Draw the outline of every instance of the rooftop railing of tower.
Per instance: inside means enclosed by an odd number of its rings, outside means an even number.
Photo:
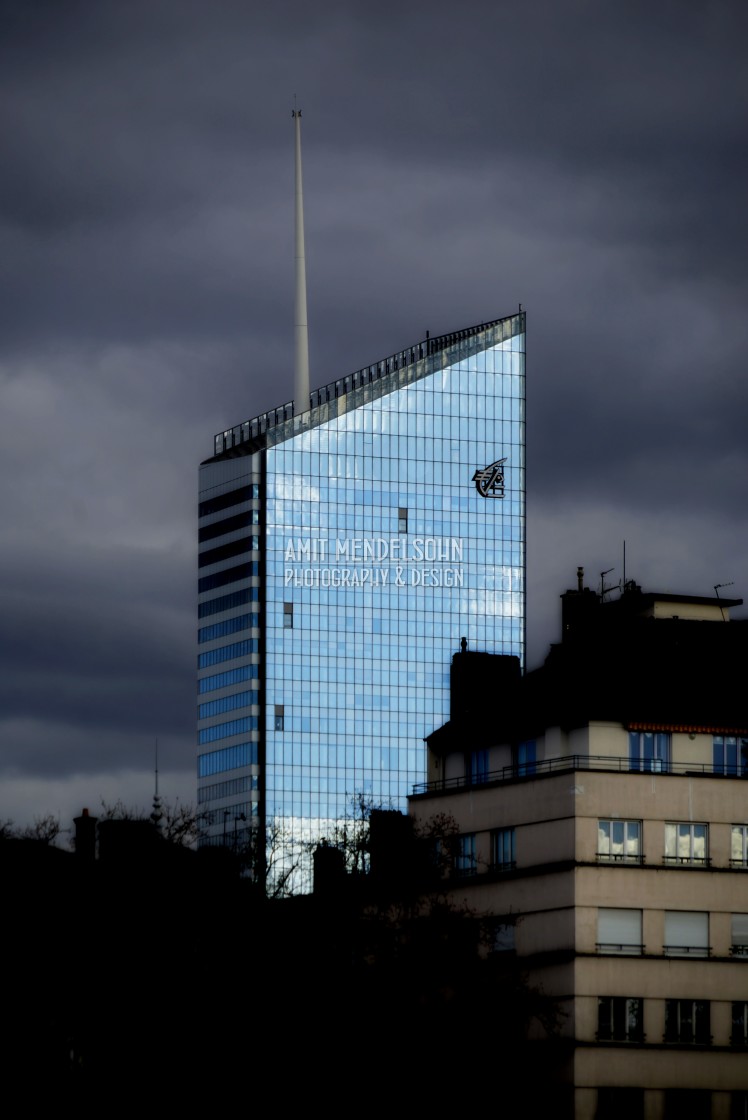
[[[520,318],[521,314],[497,319],[468,328],[434,337],[428,337],[420,342],[376,363],[363,367],[354,373],[331,382],[310,393],[310,409],[316,408],[361,387],[394,375],[400,370],[425,358],[432,356],[466,341],[504,321]],[[252,441],[260,441],[268,430],[294,418],[296,412],[292,401],[217,434],[214,440],[214,454],[218,455]]]

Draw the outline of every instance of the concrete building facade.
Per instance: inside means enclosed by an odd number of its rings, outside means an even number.
[[[745,1116],[748,1103],[748,721],[745,711],[746,632],[744,622],[728,620],[731,603],[707,598],[646,595],[630,584],[618,600],[605,602],[582,587],[563,596],[563,638],[540,669],[521,677],[515,660],[462,651],[452,659],[452,719],[429,738],[429,779],[410,800],[410,812],[421,822],[443,813],[452,816],[459,836],[450,892],[492,920],[496,950],[514,951],[526,966],[530,981],[556,1000],[562,1015],[558,1039],[538,1051],[560,1085],[559,1110],[582,1119],[692,1117],[726,1120]],[[495,681],[490,706],[477,700],[487,678]]]

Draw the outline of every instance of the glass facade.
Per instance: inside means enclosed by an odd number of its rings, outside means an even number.
[[[216,437],[216,455],[201,467],[200,575],[202,616],[210,610],[212,623],[199,629],[201,691],[211,690],[211,705],[203,703],[198,742],[211,742],[231,725],[215,717],[233,707],[228,697],[240,693],[256,717],[258,822],[281,824],[283,836],[305,841],[328,835],[361,795],[372,804],[403,808],[412,785],[425,779],[425,736],[449,717],[449,663],[464,636],[470,649],[523,656],[525,615],[524,313],[424,343],[312,394],[310,411],[294,417],[287,406]],[[247,640],[226,647],[225,637],[239,630]],[[255,676],[256,664],[259,692],[248,692],[245,681]],[[250,569],[236,558],[259,555]],[[237,583],[223,583],[224,573],[236,571]],[[209,806],[231,812],[229,800]],[[238,659],[222,660],[235,647]],[[214,673],[220,656],[223,674]]]

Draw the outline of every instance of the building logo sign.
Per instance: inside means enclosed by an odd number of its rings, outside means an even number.
[[[411,537],[402,536],[392,538],[288,538],[284,550],[284,586],[317,588],[322,587],[463,587],[463,538]]]
[[[477,492],[484,498],[492,498],[503,499],[505,487],[504,472],[504,466],[506,456],[481,469],[476,470],[472,480],[476,485]]]

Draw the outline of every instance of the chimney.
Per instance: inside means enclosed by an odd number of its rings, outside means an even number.
[[[80,817],[74,818],[75,832],[75,852],[77,857],[88,862],[94,862],[96,853],[96,832],[97,818],[90,816],[88,808],[83,808]]]

